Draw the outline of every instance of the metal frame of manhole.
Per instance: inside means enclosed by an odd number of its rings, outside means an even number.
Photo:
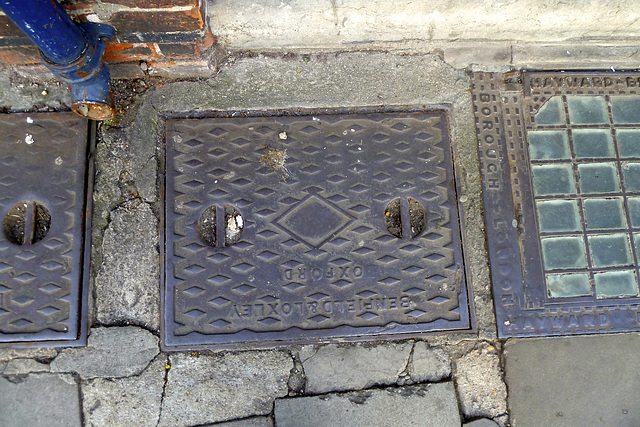
[[[4,190],[0,196],[0,207],[2,226],[0,230],[0,347],[66,347],[87,345],[88,301],[92,200],[94,170],[93,157],[96,133],[95,124],[70,113],[13,113],[2,116],[3,131],[0,142],[6,148],[0,155],[0,185]]]
[[[533,72],[473,73],[472,90],[480,157],[494,297],[499,337],[510,337],[588,334],[640,330],[640,304],[637,239],[640,224],[630,206],[640,205],[640,161],[640,152],[634,152],[623,139],[623,132],[640,133],[640,74],[625,72]]]
[[[422,107],[400,107],[212,113],[196,118],[167,117],[165,156],[161,175],[163,238],[161,343],[164,350],[219,348],[264,348],[278,345],[402,338],[447,331],[472,332],[476,325],[464,261],[447,110]],[[387,174],[385,168],[376,164],[395,164]]]

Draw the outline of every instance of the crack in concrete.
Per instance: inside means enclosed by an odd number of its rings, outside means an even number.
[[[299,353],[294,353],[290,351],[289,354],[293,362],[293,366],[290,373],[287,383],[289,391],[289,396],[294,396],[304,394],[306,387],[307,379],[305,374],[304,367],[299,357]]]
[[[408,357],[403,370],[399,373],[396,379],[396,383],[401,384],[399,385],[404,385],[404,381],[407,379],[411,380],[410,371],[411,367],[413,363],[413,358],[416,342],[412,340],[411,347]],[[399,383],[403,382],[403,384]]]
[[[169,355],[167,355],[167,359],[165,367],[165,376],[163,386],[160,403],[159,408],[158,421],[157,419],[156,427],[158,427],[161,421],[161,416],[162,416],[164,400],[166,395],[166,386],[167,388],[169,370],[171,369],[171,360]]]

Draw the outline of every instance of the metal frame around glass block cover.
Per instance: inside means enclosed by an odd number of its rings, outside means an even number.
[[[399,337],[446,330],[469,330],[473,325],[465,279],[446,113],[421,109],[386,110],[362,109],[266,115],[233,118],[231,113],[215,118],[167,121],[166,191],[166,259],[163,296],[162,342],[165,349],[258,347],[332,340],[364,340]],[[420,202],[426,210],[426,228],[415,235],[404,220],[400,238],[385,225],[396,199],[405,219],[409,221],[412,203]],[[233,205],[243,217],[244,228],[241,239],[233,244],[220,234],[222,210],[229,211]],[[204,214],[216,212],[217,231],[200,220]],[[208,245],[197,233],[208,228]]]
[[[476,73],[473,77],[473,95],[482,172],[493,287],[499,337],[584,334],[640,330],[640,299],[638,294],[640,225],[640,75],[636,73],[580,73],[532,72],[528,73]]]

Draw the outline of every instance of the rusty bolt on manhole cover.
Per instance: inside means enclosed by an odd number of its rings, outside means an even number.
[[[420,235],[426,226],[427,215],[424,207],[419,201],[414,198],[407,198],[408,206],[404,206],[401,198],[393,199],[387,206],[384,213],[385,217],[385,225],[390,233],[394,236],[399,238],[403,237],[403,226],[406,230],[408,227],[410,237],[414,238]],[[407,210],[409,219],[407,224],[406,215]],[[405,231],[404,235],[408,235]],[[403,210],[405,214],[403,216]]]
[[[236,243],[241,239],[244,226],[244,220],[239,210],[234,206],[228,204],[224,204],[223,209],[223,222],[222,227],[218,227],[217,220],[219,216],[217,215],[218,205],[212,205],[206,208],[201,215],[197,224],[198,233],[204,242],[213,247],[217,246],[219,242],[224,240],[224,246],[230,246]],[[218,230],[222,231],[225,235],[220,239],[218,235]]]
[[[51,216],[49,210],[42,204],[36,201],[21,201],[11,207],[5,216],[3,226],[4,232],[8,240],[19,245],[29,244],[34,244],[45,238],[51,226]]]

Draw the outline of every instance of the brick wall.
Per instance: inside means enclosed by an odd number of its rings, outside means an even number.
[[[112,64],[137,65],[144,61],[142,69],[159,70],[184,65],[206,67],[208,63],[202,54],[214,44],[213,36],[207,31],[204,16],[204,0],[100,0],[63,0],[60,2],[75,21],[105,23],[112,25],[117,31],[116,41],[107,46],[105,60]],[[41,64],[37,47],[0,11],[0,61],[17,66]],[[129,70],[134,68],[120,67]]]

